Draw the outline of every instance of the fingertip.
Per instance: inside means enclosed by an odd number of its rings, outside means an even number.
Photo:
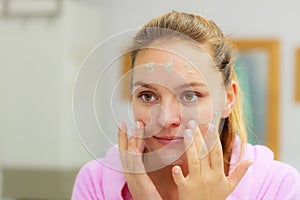
[[[209,123],[207,127],[207,129],[209,133],[213,133],[216,132],[216,125],[212,124],[214,123]]]
[[[177,166],[177,165],[173,167],[172,170],[172,174],[175,184],[179,187],[181,187],[183,183],[184,179],[184,177],[182,173],[182,171],[180,167],[181,166]]]
[[[140,152],[144,151],[143,150],[143,146],[144,130],[144,125],[142,121],[136,121],[136,135],[135,135],[137,142],[136,140],[136,145]]]
[[[181,168],[178,166],[174,166],[172,170],[173,170],[173,174],[176,176],[180,175],[181,173]]]
[[[127,131],[126,123],[124,121],[120,121],[118,125],[119,130],[120,130],[124,133],[128,132]]]
[[[191,129],[186,129],[184,133],[187,140],[189,141],[193,139],[193,133]]]
[[[191,129],[196,129],[196,121],[194,120],[190,120],[188,123],[188,127]]]
[[[142,121],[138,120],[136,122],[136,127],[139,128],[144,128],[144,123]]]
[[[143,121],[136,121],[136,135],[135,136],[139,138],[142,138],[144,133],[144,126],[142,122]]]

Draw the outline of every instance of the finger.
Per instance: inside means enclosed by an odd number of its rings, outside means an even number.
[[[184,139],[186,151],[186,155],[188,164],[189,174],[193,177],[199,175],[200,169],[200,164],[198,154],[194,140],[193,134],[191,130],[192,129],[186,129],[184,133]]]
[[[238,184],[246,173],[249,167],[252,165],[253,161],[249,160],[247,160],[243,162],[229,175],[228,180],[231,186],[231,191],[233,191]]]
[[[195,138],[194,136],[196,148],[198,153],[200,153],[204,140],[202,143],[201,138],[199,135],[200,134],[196,134],[198,133],[196,132],[201,130],[197,129],[197,126],[195,120],[190,120],[188,123],[188,127],[191,129],[195,136]]]
[[[145,173],[145,169],[142,159],[142,154],[137,152],[130,149],[128,153],[127,160],[130,174],[131,173]]]
[[[118,128],[118,143],[120,158],[122,163],[123,169],[125,172],[128,171],[127,153],[128,140],[127,135],[127,128],[125,123],[124,122],[120,122]]]
[[[204,160],[205,159],[209,160],[208,157],[209,159],[208,155],[209,153],[208,148],[202,136],[203,144],[201,147],[199,155],[200,160]]]
[[[188,124],[190,128],[191,128],[194,134],[194,140],[195,144],[198,154],[197,153],[197,158],[200,159],[199,164],[200,162],[201,169],[202,171],[207,172],[210,168],[209,164],[209,160],[207,156],[207,149],[204,140],[202,136],[201,130],[199,128],[196,124],[194,120],[190,120]],[[206,155],[204,156],[200,157],[202,156],[200,155]]]
[[[127,128],[125,123],[124,122],[120,122],[118,128],[118,144],[119,150],[126,151],[127,149],[128,141],[126,131],[127,133]]]
[[[136,129],[136,135],[137,145],[136,143],[137,148],[141,154],[142,150],[143,139],[144,131],[144,125],[142,121],[137,121],[136,126],[137,126]]]
[[[131,173],[144,173],[145,171],[144,165],[142,161],[142,154],[138,148],[137,145],[137,131],[136,129],[134,130],[130,130],[128,136],[128,146],[127,163],[128,167]]]
[[[134,136],[134,130],[129,130],[128,135],[128,145],[126,155],[127,153],[126,162],[128,168],[128,172],[133,173],[136,171],[135,166],[136,168],[136,164],[137,164],[135,160],[137,156],[136,145],[136,138]]]
[[[204,140],[201,132],[199,128],[197,127],[195,136],[195,140],[196,144],[198,143],[200,150],[198,154],[198,157],[200,164],[201,167],[200,174],[210,175],[207,173],[211,170],[210,165],[210,160],[209,160],[207,147]]]
[[[128,135],[128,145],[127,150],[130,152],[138,152],[137,149],[137,143],[136,134],[136,130],[129,130]]]
[[[223,154],[222,147],[216,127],[214,124],[210,123],[208,126],[207,137],[207,142],[211,149],[209,156],[211,168],[214,171],[218,174],[224,174],[224,167]]]
[[[180,188],[184,185],[185,181],[185,177],[184,177],[180,166],[174,166],[172,169],[172,176],[174,181],[178,188]]]

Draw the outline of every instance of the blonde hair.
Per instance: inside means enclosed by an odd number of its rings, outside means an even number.
[[[135,60],[139,52],[158,40],[171,39],[182,39],[177,33],[183,34],[197,43],[206,47],[217,65],[218,70],[221,72],[223,79],[223,83],[226,88],[230,86],[233,80],[237,81],[234,69],[234,45],[224,36],[222,32],[214,22],[197,15],[173,11],[153,19],[146,24],[136,35],[134,38],[132,46],[130,49],[131,65],[134,67]],[[225,119],[223,129],[221,130],[220,139],[222,144],[224,157],[226,158],[230,158],[232,144],[236,135],[239,134],[243,145],[247,140],[247,137],[244,119],[243,116],[241,104],[241,98],[237,97],[236,105],[231,114]]]

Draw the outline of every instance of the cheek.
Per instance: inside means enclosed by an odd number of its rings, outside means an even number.
[[[141,121],[143,122],[145,127],[144,130],[144,134],[145,138],[155,135],[161,131],[163,127],[163,124],[159,122],[161,117],[162,119],[164,115],[160,105],[156,104],[157,105],[152,105],[151,107],[139,105],[140,104],[135,104],[137,105],[133,105],[133,111],[134,117],[136,121]]]
[[[133,104],[133,113],[135,121],[151,122],[150,121],[150,117],[148,113],[148,111],[149,109],[139,105],[140,104]]]
[[[182,107],[182,123],[185,123],[189,121],[190,120],[196,120],[198,123],[210,121],[211,119],[212,114],[212,110],[210,104],[199,104],[198,106],[186,107]]]

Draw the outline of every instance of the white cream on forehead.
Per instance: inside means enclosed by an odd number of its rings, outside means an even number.
[[[183,41],[175,43],[168,41],[164,41],[159,43],[155,43],[148,47],[140,50],[135,59],[135,63],[139,65],[143,63],[139,62],[141,57],[145,58],[149,61],[147,62],[154,61],[157,63],[169,65],[166,63],[176,62],[180,60],[186,61],[181,65],[191,65],[195,64],[199,65],[200,63],[205,66],[210,65],[214,65],[215,67],[214,61],[211,57],[209,53],[205,49],[205,48],[198,44],[194,44],[194,42]]]
[[[137,82],[143,82],[148,84],[155,83],[162,85],[174,87],[174,86],[187,84],[194,83],[200,83],[207,86],[205,79],[199,71],[193,65],[186,61],[177,60],[175,63],[173,60],[167,60],[162,63],[156,63],[151,60],[147,63],[136,66],[132,69],[133,73],[133,77],[132,78],[133,84]]]
[[[164,65],[164,69],[169,70],[169,71],[173,70],[173,61],[166,61]]]
[[[146,63],[145,66],[146,69],[149,70],[150,73],[154,72],[153,71],[154,63],[152,62],[150,63]]]
[[[195,70],[192,64],[186,61],[183,65],[185,69],[187,74],[193,74],[195,73],[194,69]],[[167,60],[163,66],[163,69],[170,71],[174,70],[173,69],[173,64],[174,64],[173,60],[168,60],[168,62]],[[155,66],[154,62],[152,62],[144,64],[145,68],[151,73],[153,72]]]

